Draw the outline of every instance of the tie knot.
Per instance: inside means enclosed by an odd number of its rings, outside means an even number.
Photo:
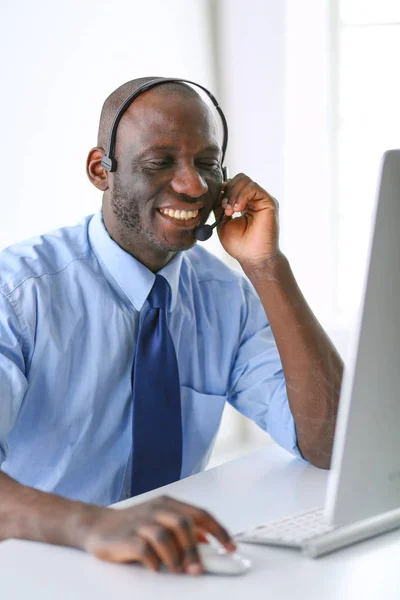
[[[170,290],[169,285],[167,281],[164,277],[160,275],[156,275],[155,283],[152,288],[148,297],[148,301],[151,308],[159,308],[166,309],[168,305]]]

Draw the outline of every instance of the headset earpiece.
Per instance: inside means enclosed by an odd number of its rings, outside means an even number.
[[[117,160],[108,156],[103,156],[101,162],[102,167],[108,171],[109,172],[115,172],[117,167]]]

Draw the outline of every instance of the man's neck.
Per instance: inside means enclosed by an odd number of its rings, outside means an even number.
[[[132,231],[120,225],[116,220],[112,212],[107,206],[103,206],[102,212],[104,225],[108,233],[115,243],[117,243],[123,250],[131,255],[140,262],[147,268],[155,274],[164,267],[176,256],[177,252],[158,251],[151,247],[139,246],[135,244],[134,235]]]

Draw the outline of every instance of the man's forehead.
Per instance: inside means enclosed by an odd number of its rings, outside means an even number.
[[[150,96],[151,90],[138,97],[131,105],[122,118],[120,126],[121,137],[127,142],[139,141],[147,147],[154,146],[174,146],[188,138],[195,137],[203,140],[203,145],[219,150],[218,130],[215,118],[208,106],[200,98],[183,98],[177,95],[170,96],[163,94]]]
[[[139,109],[149,114],[154,111],[161,114],[168,114],[172,112],[183,115],[187,114],[188,112],[197,114],[199,118],[201,117],[212,120],[213,116],[209,106],[199,95],[187,96],[179,92],[172,93],[167,91],[161,85],[160,88],[155,88],[141,94],[131,105],[128,110],[134,114]]]
[[[140,150],[139,155],[140,156],[150,153],[171,153],[171,154],[180,152],[182,149],[182,145],[164,144],[150,143],[150,144],[142,146]],[[221,153],[221,147],[216,143],[211,143],[206,145],[202,145],[197,149],[203,153],[208,153],[213,155],[217,155]]]

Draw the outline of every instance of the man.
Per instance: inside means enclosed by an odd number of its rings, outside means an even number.
[[[117,512],[103,506],[137,493],[136,480],[146,474],[147,458],[158,444],[157,412],[163,409],[160,401],[151,415],[155,427],[145,435],[143,460],[137,460],[136,443],[142,432],[137,425],[140,404],[135,391],[141,378],[139,340],[152,307],[151,293],[161,280],[168,288],[169,304],[157,313],[165,316],[179,371],[181,452],[180,477],[199,472],[207,463],[226,400],[269,432],[276,441],[296,455],[324,469],[329,467],[343,363],[315,318],[297,286],[286,257],[278,249],[278,204],[267,192],[243,173],[226,182],[222,181],[220,144],[213,116],[196,92],[187,85],[166,83],[141,94],[127,109],[118,127],[115,154],[119,168],[113,173],[101,166],[112,121],[118,107],[145,79],[125,83],[106,100],[100,120],[98,146],[90,151],[87,162],[88,179],[103,193],[102,211],[75,227],[65,228],[4,250],[0,260],[0,460],[0,539],[23,538],[82,548],[105,560],[121,562],[138,561],[155,570],[164,562],[172,572],[201,573],[196,540],[211,532],[231,551],[235,547],[228,533],[206,511],[163,497]],[[194,229],[205,222],[211,211],[224,217],[217,230],[224,249],[239,262],[252,285],[195,244]],[[170,368],[161,362],[153,368],[154,382],[168,380]],[[163,445],[166,453],[175,442],[175,437]],[[136,365],[132,382],[132,362]]]

